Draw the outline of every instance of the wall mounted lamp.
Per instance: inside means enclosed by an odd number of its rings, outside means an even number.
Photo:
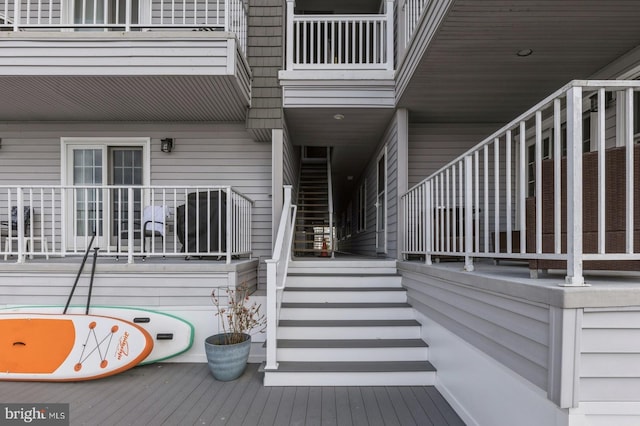
[[[164,152],[168,153],[172,151],[173,147],[173,138],[165,138],[161,139],[161,151]]]

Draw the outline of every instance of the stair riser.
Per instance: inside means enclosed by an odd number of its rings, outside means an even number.
[[[304,373],[265,372],[264,383],[265,386],[434,386],[436,381],[436,372],[412,372],[381,372],[345,373],[344,372]]]
[[[278,337],[282,339],[290,339],[294,340],[301,339],[352,339],[356,338],[361,339],[413,339],[420,338],[420,326],[406,327],[284,327],[280,326],[278,330]]]
[[[364,287],[368,288],[375,287],[401,287],[401,277],[397,276],[344,276],[333,277],[319,276],[301,276],[289,275],[286,282],[287,287],[341,287],[345,288],[352,287]]]
[[[280,320],[324,320],[328,318],[335,320],[377,320],[382,318],[387,319],[415,319],[412,308],[281,308]]]
[[[401,347],[399,348],[279,348],[277,351],[277,360],[283,362],[289,361],[298,362],[352,362],[403,361],[419,361],[428,359],[428,348]]]

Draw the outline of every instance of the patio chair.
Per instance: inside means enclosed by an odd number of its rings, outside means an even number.
[[[5,238],[4,254],[4,260],[7,260],[8,254],[12,245],[13,241],[18,241],[18,238],[25,238],[25,249],[28,253],[30,246],[33,250],[33,245],[36,240],[40,240],[46,257],[48,260],[48,246],[46,237],[43,235],[31,235],[30,230],[31,219],[33,210],[30,206],[23,206],[23,236],[18,235],[18,206],[11,206],[11,221],[0,221],[0,236]],[[33,254],[31,253],[29,258],[33,258]]]
[[[157,205],[155,206],[146,206],[143,211],[143,252],[146,253],[146,242],[147,238],[153,238],[160,237],[163,243],[166,232],[166,223],[169,217],[169,207],[162,205]],[[152,240],[150,244],[153,244]]]

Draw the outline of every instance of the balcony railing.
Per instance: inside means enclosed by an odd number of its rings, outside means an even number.
[[[26,31],[49,30],[72,31],[119,31],[180,30],[223,31],[236,33],[242,52],[246,52],[247,22],[247,9],[243,0],[81,0],[75,2],[68,0],[0,0],[0,31]]]
[[[295,15],[294,10],[294,0],[287,0],[287,70],[318,69],[365,69],[392,70],[394,65],[393,22],[393,1],[387,0],[385,4],[385,14],[319,15]]]
[[[234,256],[251,255],[252,213],[253,201],[228,186],[38,186],[0,186],[0,251],[5,260],[12,259],[23,262],[26,256],[63,256],[81,254],[87,249],[92,236],[97,235],[93,246],[100,248],[99,255],[105,256],[126,257],[130,263],[137,257],[201,257],[225,259],[228,264]]]
[[[640,237],[640,193],[638,189],[640,173],[640,147],[634,139],[640,131],[639,111],[634,111],[640,103],[640,81],[574,81],[565,86],[411,189],[402,198],[404,213],[404,256],[421,255],[429,265],[434,257],[457,256],[465,259],[466,270],[473,270],[473,258],[536,260],[533,265],[548,263],[567,270],[566,285],[583,285],[583,268],[612,269],[639,269],[640,249],[637,242]]]
[[[409,45],[417,28],[419,22],[424,12],[429,4],[433,0],[406,0],[403,7],[405,32],[405,48]]]

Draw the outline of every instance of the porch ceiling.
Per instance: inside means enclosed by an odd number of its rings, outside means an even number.
[[[334,175],[334,186],[339,189],[341,193],[348,193],[364,169],[378,144],[380,138],[394,113],[393,109],[362,108],[358,109],[342,108],[291,108],[284,110],[290,135],[294,144],[316,146],[333,146],[332,164]],[[333,118],[337,114],[342,114],[344,118],[340,120]],[[348,176],[353,176],[355,180],[349,180]]]
[[[244,121],[248,107],[242,100],[234,76],[187,75],[175,76],[168,75],[156,76],[24,76],[0,76],[0,91],[2,98],[0,105],[0,118],[3,122],[12,121],[215,121]]]
[[[409,108],[411,122],[508,122],[570,80],[590,78],[601,69],[640,44],[640,9],[637,2],[624,0],[526,0],[493,0],[489,1],[455,0],[405,88],[399,95],[398,106]],[[534,52],[528,57],[519,57],[516,52],[529,48]]]

